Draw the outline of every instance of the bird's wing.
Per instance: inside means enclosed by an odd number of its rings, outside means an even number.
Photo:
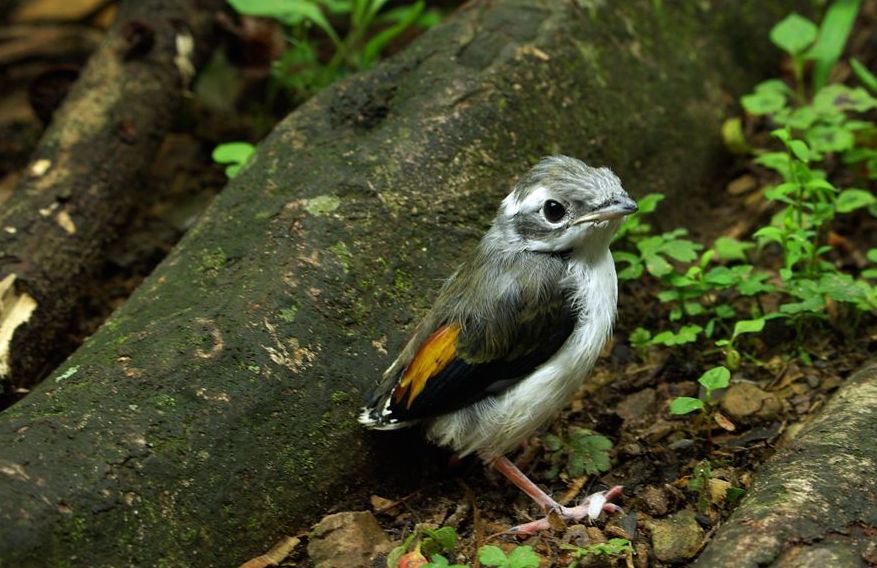
[[[563,344],[572,332],[575,324],[575,313],[560,287],[552,292],[532,295],[516,293],[514,298],[504,298],[496,310],[479,317],[462,317],[450,322],[444,321],[417,335],[412,341],[420,341],[408,363],[395,370],[381,396],[374,401],[369,414],[375,426],[382,427],[447,413],[501,391],[527,376],[537,367],[549,359]]]

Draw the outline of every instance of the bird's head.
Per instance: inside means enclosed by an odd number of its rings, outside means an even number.
[[[545,157],[519,180],[512,192],[504,199],[494,222],[494,229],[499,231],[510,246],[538,252],[604,251],[623,217],[636,211],[638,205],[625,192],[617,176],[607,168],[593,168],[577,159],[564,156]]]

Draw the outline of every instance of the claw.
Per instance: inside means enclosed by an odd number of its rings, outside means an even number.
[[[593,521],[604,511],[608,513],[623,512],[621,507],[608,501],[617,497],[622,493],[623,486],[614,486],[608,490],[587,496],[580,504],[574,507],[564,507],[557,504],[548,507],[544,518],[515,526],[509,531],[517,535],[531,535],[539,531],[551,529],[559,530],[566,527],[568,522],[579,522],[586,517]]]

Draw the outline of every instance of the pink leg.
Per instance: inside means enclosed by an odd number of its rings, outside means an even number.
[[[560,507],[556,502],[526,476],[515,464],[503,456],[493,460],[492,465],[511,482],[526,494],[546,512],[552,509],[556,509]]]
[[[522,534],[530,534],[553,527],[548,518],[553,514],[563,522],[567,521],[578,522],[587,516],[592,520],[597,518],[602,511],[612,512],[621,511],[620,506],[607,502],[622,494],[622,486],[615,486],[606,491],[593,494],[585,498],[582,503],[574,507],[564,507],[560,505],[533,482],[510,461],[504,457],[498,457],[491,462],[494,467],[542,508],[547,516],[541,519],[513,527],[510,531]]]

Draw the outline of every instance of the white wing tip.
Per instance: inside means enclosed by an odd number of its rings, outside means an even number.
[[[380,430],[394,430],[406,427],[411,425],[411,422],[401,422],[397,419],[391,418],[385,421],[380,420],[380,418],[376,419],[373,414],[373,409],[368,407],[362,407],[361,411],[358,417],[358,422],[363,425],[371,429]]]

